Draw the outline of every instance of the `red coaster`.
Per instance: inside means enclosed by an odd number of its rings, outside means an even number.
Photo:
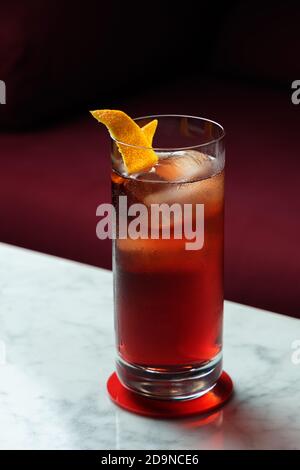
[[[217,409],[226,403],[232,394],[233,388],[233,384],[231,379],[227,373],[223,371],[219,379],[214,387],[210,391],[198,398],[187,400],[159,400],[142,396],[131,391],[124,387],[119,380],[115,372],[110,376],[107,382],[107,390],[112,401],[117,405],[131,412],[141,415],[157,418],[179,418],[199,414],[207,413]]]

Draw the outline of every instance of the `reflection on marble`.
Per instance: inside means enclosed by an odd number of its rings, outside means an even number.
[[[228,302],[225,307],[225,367],[235,382],[235,396],[223,409],[210,416],[171,421],[154,420],[133,415],[114,406],[106,396],[105,382],[113,367],[114,349],[112,303],[112,274],[107,271],[0,244],[0,340],[6,343],[6,364],[0,366],[0,449],[7,449],[259,449],[300,449],[300,365],[294,365],[291,360],[293,340],[300,339],[300,321]]]

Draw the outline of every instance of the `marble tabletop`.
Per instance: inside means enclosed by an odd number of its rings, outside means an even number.
[[[106,379],[113,369],[114,357],[114,344],[112,302],[112,274],[108,271],[6,245],[0,245],[0,449],[236,449],[300,449],[300,356],[294,348],[300,338],[300,320],[294,319],[230,302],[225,302],[224,364],[235,382],[235,395],[223,409],[209,416],[177,420],[154,420],[130,414],[111,403],[106,393]]]

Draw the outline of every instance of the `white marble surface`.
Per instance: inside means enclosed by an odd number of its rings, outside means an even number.
[[[5,245],[0,245],[0,340],[5,344],[6,362],[1,354],[0,377],[0,449],[244,449],[300,449],[300,366],[292,363],[292,342],[300,337],[300,320],[293,319],[228,302],[225,307],[225,368],[231,375],[235,383],[235,396],[222,410],[209,417],[170,421],[159,421],[133,415],[114,406],[106,396],[105,380],[113,368],[114,348],[112,302],[112,274],[107,271]]]

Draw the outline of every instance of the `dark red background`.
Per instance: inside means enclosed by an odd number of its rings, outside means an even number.
[[[110,163],[108,155],[109,140],[107,134],[88,114],[88,109],[109,107],[123,109],[133,116],[162,113],[186,113],[209,117],[222,123],[227,131],[225,279],[225,298],[300,317],[300,302],[298,291],[300,280],[300,203],[299,190],[300,158],[299,151],[300,108],[291,102],[291,82],[300,78],[299,43],[300,9],[295,2],[227,2],[222,5],[205,2],[186,2],[177,6],[155,1],[144,5],[139,2],[45,2],[5,1],[1,3],[0,30],[0,79],[5,81],[7,89],[7,105],[0,105],[0,240],[102,267],[111,267],[110,243],[96,239],[96,208],[101,202],[110,200]]]

